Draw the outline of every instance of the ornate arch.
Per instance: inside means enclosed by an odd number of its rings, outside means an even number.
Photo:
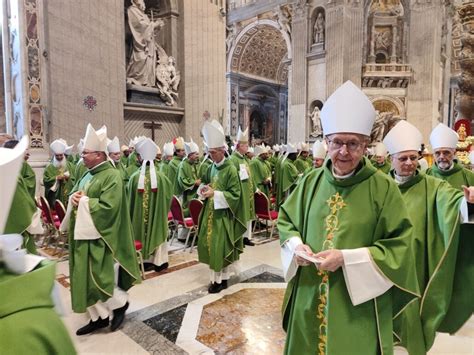
[[[404,104],[400,98],[384,95],[377,95],[379,96],[372,97],[371,100],[376,110],[383,112],[393,112],[394,116],[397,116],[401,118],[406,118],[406,109]]]
[[[288,73],[288,63],[292,56],[291,51],[291,40],[287,33],[281,30],[275,21],[267,19],[262,19],[254,22],[243,28],[237,36],[229,51],[227,62],[227,71],[241,73],[256,77],[265,78],[275,82],[286,82]]]

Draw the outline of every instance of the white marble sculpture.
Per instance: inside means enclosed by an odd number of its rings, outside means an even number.
[[[325,39],[325,20],[322,12],[319,12],[315,21],[313,28],[313,44],[322,43],[324,43]]]
[[[322,135],[322,129],[320,115],[320,110],[318,106],[315,106],[313,110],[310,114],[309,116],[311,120],[312,124],[312,131],[310,134],[311,137],[316,137],[314,138],[321,137]]]
[[[155,76],[156,62],[156,51],[155,30],[159,30],[164,26],[164,22],[160,18],[152,22],[145,13],[145,7],[144,0],[132,0],[132,5],[128,7],[127,11],[128,17],[128,23],[133,37],[132,48],[132,53],[127,68],[127,83],[135,85],[150,87],[154,87],[156,82]]]
[[[158,46],[159,60],[156,69],[156,85],[159,91],[160,96],[165,102],[169,106],[173,106],[176,102],[178,98],[178,88],[180,81],[180,72],[176,70],[175,65],[175,58],[171,56],[168,57],[162,48]]]
[[[291,36],[291,15],[287,9],[280,7],[279,7],[274,11],[274,16],[281,30],[285,32],[290,36]]]

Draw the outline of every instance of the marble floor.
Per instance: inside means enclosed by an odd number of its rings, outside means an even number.
[[[198,263],[196,254],[176,251],[171,257],[169,270],[159,273],[153,272],[147,273],[147,279],[129,291],[130,304],[124,324],[120,330],[112,333],[107,330],[80,337],[75,336],[75,330],[87,322],[86,316],[71,313],[67,261],[58,262],[57,277],[60,282],[59,291],[63,306],[64,321],[80,354],[270,354],[280,354],[284,346],[285,334],[280,327],[281,319],[280,309],[285,287],[280,264],[279,245],[277,240],[266,243],[262,241],[256,246],[246,248],[240,262],[240,274],[229,281],[229,288],[216,295],[207,293],[208,277],[208,266]],[[439,334],[430,353],[432,355],[449,355],[474,354],[474,317],[454,336]],[[396,354],[406,354],[402,349],[396,349]]]

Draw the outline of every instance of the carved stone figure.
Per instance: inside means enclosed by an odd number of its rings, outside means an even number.
[[[278,7],[275,11],[274,17],[275,17],[278,23],[281,30],[286,32],[287,34],[291,36],[291,15],[286,8]]]
[[[159,53],[159,61],[156,68],[156,84],[159,91],[160,97],[165,101],[166,105],[171,106],[175,104],[178,97],[178,88],[180,81],[180,75],[179,71],[176,71],[175,64],[175,58],[171,56],[169,58],[161,47],[157,48],[162,50]]]
[[[315,21],[313,28],[313,42],[314,44],[319,43],[323,43],[325,40],[325,20],[322,12],[319,12]]]
[[[237,36],[238,30],[237,31],[237,27],[235,24],[228,27],[227,26],[228,35],[227,33],[226,44],[226,52],[228,53],[230,50]]]
[[[322,135],[322,129],[320,117],[320,110],[318,106],[315,106],[313,110],[309,116],[311,120],[312,124],[312,131],[310,134],[311,137],[315,137],[315,138],[323,136]]]
[[[155,31],[160,29],[164,26],[164,22],[160,18],[152,22],[145,13],[145,7],[144,0],[132,0],[132,5],[128,7],[127,11],[128,17],[128,23],[133,37],[132,52],[127,68],[127,83],[142,86],[146,86],[151,87],[155,86],[156,81],[155,76],[156,54]]]
[[[375,13],[379,15],[402,16],[404,12],[403,7],[400,2],[400,0],[373,0],[370,7],[370,12]]]
[[[372,129],[371,136],[371,143],[381,142],[385,136],[390,130],[400,119],[398,116],[394,116],[394,112],[384,112],[376,111],[376,116],[374,124]]]

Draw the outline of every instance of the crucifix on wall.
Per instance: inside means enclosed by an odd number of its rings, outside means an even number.
[[[161,129],[162,125],[161,123],[156,123],[153,121],[149,122],[151,123],[144,123],[144,128],[147,129],[151,129],[151,132],[152,140],[155,141],[155,129]]]

